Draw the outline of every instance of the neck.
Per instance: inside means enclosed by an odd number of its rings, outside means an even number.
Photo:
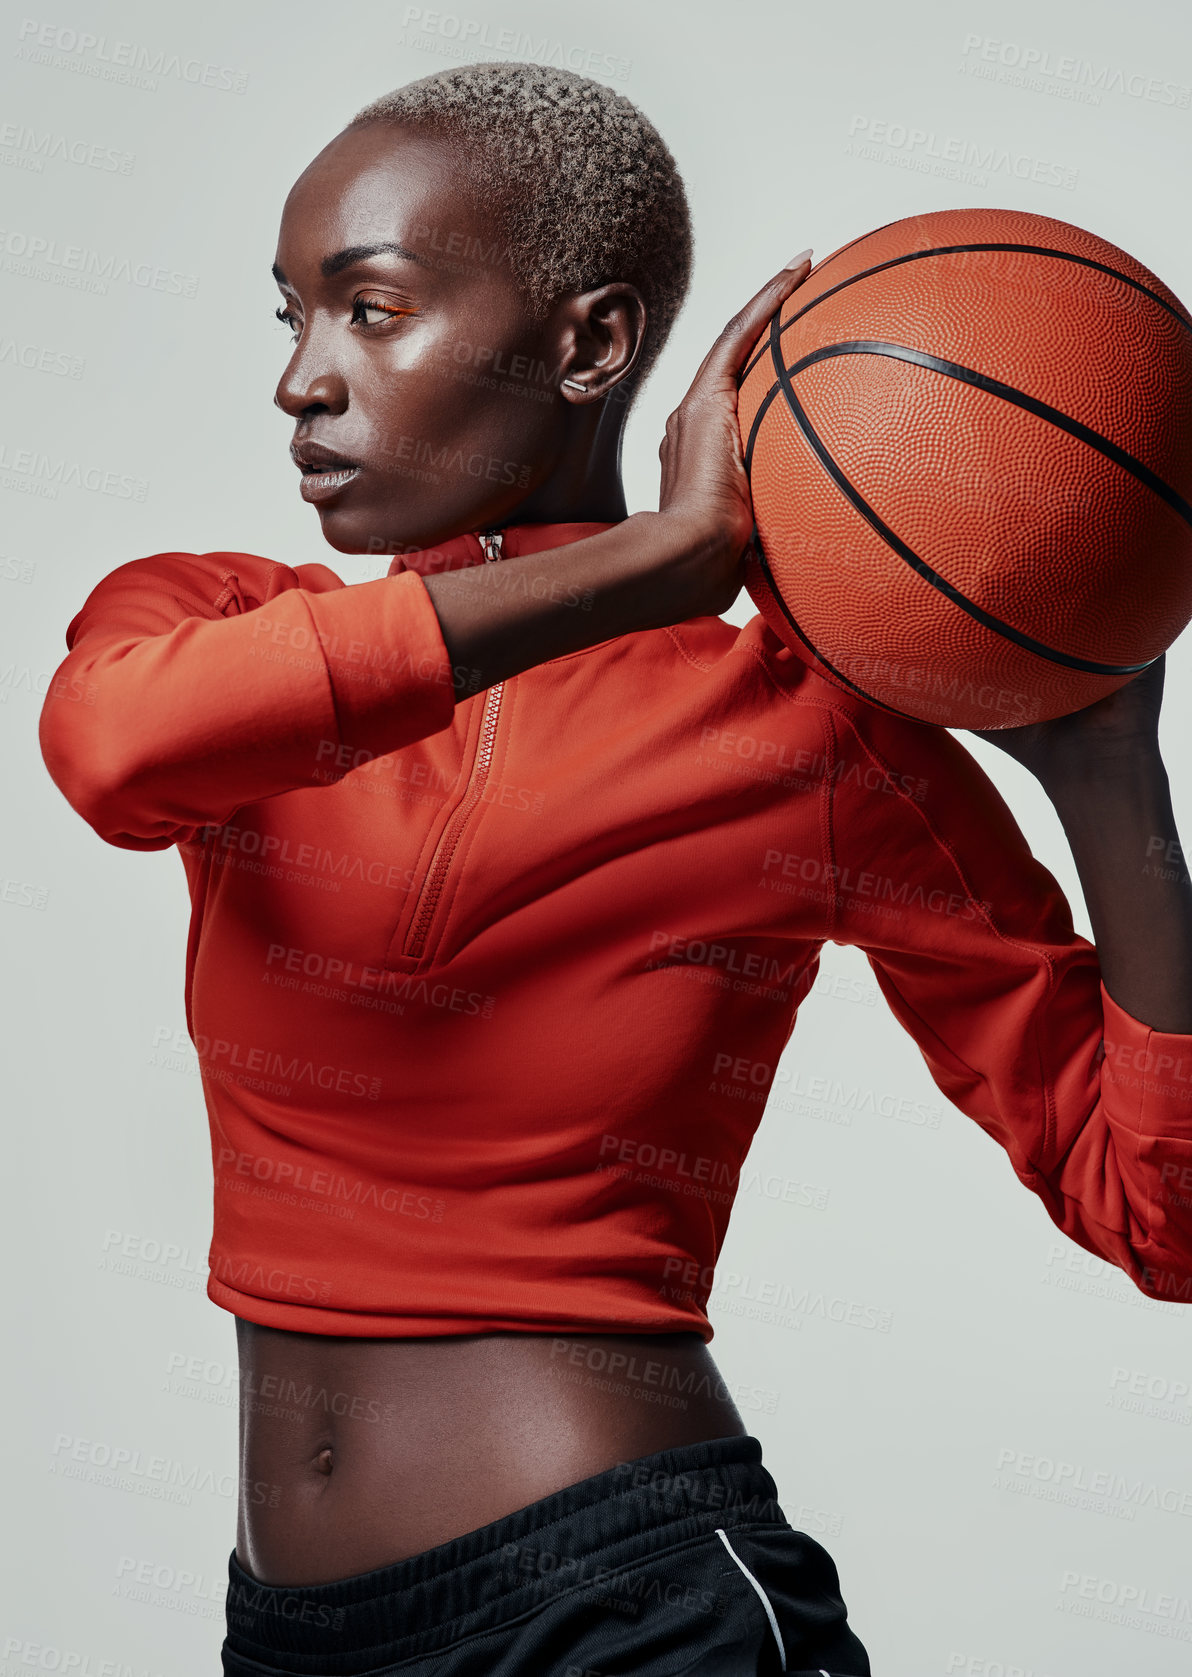
[[[579,446],[569,446],[561,463],[545,482],[534,489],[505,517],[505,524],[619,522],[628,516],[621,476],[621,451],[625,410],[624,402],[609,397],[585,410],[573,410],[574,419],[582,424],[584,433]]]

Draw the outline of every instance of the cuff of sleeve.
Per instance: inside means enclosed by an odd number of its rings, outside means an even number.
[[[1192,1034],[1159,1031],[1136,1019],[1110,997],[1102,981],[1105,1063],[1114,1086],[1116,1101],[1129,1112],[1129,1128],[1133,1133],[1132,1166],[1128,1167],[1122,1145],[1117,1158],[1123,1170],[1131,1168],[1136,1183],[1146,1188],[1145,1223],[1149,1238],[1139,1254],[1143,1266],[1138,1286],[1151,1297],[1188,1303],[1192,1298]]]
[[[408,743],[439,732],[452,722],[456,701],[451,664],[436,611],[420,573],[409,571],[354,586],[352,592],[359,616],[351,632],[338,629],[324,636],[319,621],[321,596],[309,601],[321,642],[333,693],[342,745],[381,756]]]
[[[1120,1090],[1134,1092],[1133,1105],[1141,1130],[1160,1130],[1170,1127],[1172,1113],[1182,1113],[1186,1133],[1192,1138],[1192,1034],[1160,1031],[1138,1020],[1113,1000],[1101,981],[1100,991],[1104,1020],[1104,1047],[1106,1064]],[[1156,1126],[1147,1121],[1151,1119],[1161,1120]]]

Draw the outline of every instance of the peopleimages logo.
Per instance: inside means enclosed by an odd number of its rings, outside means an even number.
[[[585,76],[611,80],[625,79],[630,75],[631,61],[578,44],[570,44],[549,36],[536,37],[527,32],[504,26],[493,29],[488,22],[438,9],[407,4],[402,15],[403,34],[399,43],[463,59],[510,57],[547,66],[565,68]]]
[[[135,155],[112,147],[62,134],[52,130],[37,130],[15,122],[0,124],[0,163],[42,174],[46,161],[54,161],[126,175],[132,174],[135,163]]]
[[[826,862],[819,857],[766,849],[761,883],[806,895],[816,901],[841,901],[852,907],[859,903],[869,906],[888,905],[888,911],[917,909],[967,920],[987,918],[992,908],[991,902],[936,888],[925,891],[921,884]],[[781,886],[781,880],[796,881],[792,886]]]
[[[86,1476],[69,1471],[73,1465],[102,1470],[110,1476],[164,1485],[185,1493],[187,1498],[197,1490],[230,1498],[236,1496],[236,1477],[234,1473],[221,1473],[160,1455],[148,1455],[138,1446],[115,1445],[62,1432],[55,1435],[51,1471],[64,1478]]]
[[[198,1060],[205,1072],[218,1074],[223,1069],[234,1069],[276,1078],[290,1085],[296,1084],[375,1101],[380,1097],[382,1083],[378,1076],[328,1064],[320,1064],[300,1056],[252,1045],[245,1045],[219,1037],[211,1038],[200,1033],[194,1040]]]
[[[1079,1501],[1082,1495],[1089,1505],[1120,1505],[1110,1510],[1120,1517],[1132,1519],[1137,1508],[1149,1508],[1183,1517],[1192,1517],[1192,1490],[1111,1470],[1089,1470],[1083,1464],[1048,1456],[1039,1456],[1007,1446],[998,1451],[994,1488],[1018,1489],[1023,1486],[1041,1486],[1054,1493],[1052,1500]]]
[[[9,364],[59,377],[82,378],[85,363],[84,359],[64,351],[10,338],[0,337],[0,364]],[[33,566],[30,561],[30,574],[21,580],[31,580]]]
[[[733,945],[692,938],[662,930],[654,930],[651,935],[649,950],[651,958],[645,970],[683,964],[700,967],[722,968],[727,972],[785,987],[792,985],[801,973],[800,963],[796,960],[782,961],[750,951],[743,952]]]
[[[1079,171],[1056,161],[1032,156],[995,142],[983,142],[964,136],[942,134],[914,123],[856,114],[851,118],[844,155],[874,161],[890,162],[924,173],[957,175],[975,185],[987,186],[989,177],[999,175],[1025,182],[1071,190],[1076,187]]]
[[[326,982],[340,998],[346,998],[354,1005],[368,1005],[375,998],[394,998],[394,1005],[410,1002],[490,1019],[495,1006],[496,995],[470,991],[418,975],[371,967],[343,957],[274,944],[269,946],[264,975],[280,987],[305,988],[315,981]]]
[[[17,1661],[21,1666],[41,1672],[60,1673],[67,1677],[134,1677],[133,1668],[122,1659],[95,1656],[89,1651],[49,1644],[9,1634],[0,1645],[0,1651],[5,1661]],[[149,1673],[143,1666],[136,1677],[164,1677],[160,1672]],[[17,1667],[6,1663],[2,1669],[6,1677],[10,1677]]]
[[[260,1183],[267,1183],[293,1192],[321,1196],[329,1200],[346,1203],[351,1208],[370,1207],[437,1222],[441,1221],[445,1204],[443,1200],[394,1186],[378,1186],[376,1182],[346,1176],[302,1162],[257,1155],[225,1145],[218,1148],[215,1158],[215,1171],[222,1181],[233,1175]]]
[[[156,91],[159,77],[241,95],[247,89],[248,72],[188,56],[52,22],[44,22],[26,17],[19,23],[17,57],[25,61]]]
[[[76,488],[117,498],[144,502],[149,485],[148,481],[126,473],[121,474],[101,466],[49,455],[32,448],[11,448],[6,440],[0,439],[0,479],[5,487],[18,488],[26,483],[44,497],[56,499],[59,488]]]
[[[17,229],[0,229],[0,250],[3,254],[5,271],[34,278],[48,278],[54,282],[106,295],[109,281],[120,281],[146,289],[192,298],[196,296],[199,282],[198,277],[148,262],[137,262],[127,256],[102,253],[90,247],[60,241],[38,233],[30,233]]]
[[[1054,53],[1046,48],[969,33],[964,37],[961,68],[968,74],[1099,105],[1102,93],[1112,92],[1184,110],[1192,101],[1192,87],[1160,77],[1094,63],[1075,55]]]

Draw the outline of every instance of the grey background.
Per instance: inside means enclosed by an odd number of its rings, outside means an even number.
[[[10,795],[0,857],[5,986],[7,1470],[0,1674],[75,1668],[204,1677],[218,1666],[225,1560],[234,1540],[236,1443],[233,1321],[203,1295],[211,1190],[207,1125],[181,1008],[187,893],[177,853],[133,854],[102,845],[45,776],[34,731],[42,694],[64,651],[63,630],[91,585],[121,562],[158,551],[230,549],[331,564],[350,582],[379,568],[325,549],[286,452],[291,425],[270,403],[288,345],[269,271],[284,192],[317,149],[369,98],[462,57],[551,57],[612,82],[644,107],[674,148],[692,195],[698,243],[694,293],[632,422],[625,457],[630,508],[656,504],[657,439],[719,326],[790,254],[810,243],[819,257],[867,229],[906,214],[967,203],[1020,207],[1080,223],[1121,244],[1192,300],[1192,252],[1186,224],[1192,28],[1182,3],[867,4],[838,9],[752,0],[550,5],[463,0],[455,11],[206,0],[204,7],[69,3],[0,23],[4,99],[0,346],[7,396],[0,422],[0,710]],[[1189,1318],[1063,1240],[992,1141],[942,1099],[855,952],[827,947],[819,986],[804,1006],[750,1163],[819,1191],[819,1209],[742,1191],[721,1263],[712,1350],[764,1449],[788,1515],[836,1558],[851,1615],[881,1677],[1172,1677],[1188,1669],[1192,1614],[1192,1489]],[[1062,829],[1032,778],[994,749],[961,735],[995,779],[1089,931]],[[1192,831],[1191,666],[1186,635],[1170,659],[1162,739],[1185,832]],[[767,1284],[868,1306],[888,1332],[849,1327],[809,1309],[789,1325],[747,1312]],[[74,243],[130,268],[97,292],[62,283],[61,248]],[[939,160],[950,142],[1027,159],[1026,179],[1000,168],[957,179]],[[150,1457],[167,1458],[195,1488],[180,1502],[154,1497]],[[161,66],[142,86],[110,75],[118,41]],[[1051,1498],[1060,1461],[1084,1484],[1109,1475],[1115,1495]],[[923,1123],[852,1110],[872,1100],[923,1103]],[[123,1449],[142,1453],[119,1489],[94,1464]],[[58,464],[110,489],[51,485]],[[58,244],[26,272],[33,239]]]

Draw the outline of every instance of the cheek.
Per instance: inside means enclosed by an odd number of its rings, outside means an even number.
[[[401,477],[413,470],[434,474],[445,491],[463,483],[526,488],[554,463],[563,437],[556,413],[557,399],[549,388],[512,374],[510,361],[483,369],[463,361],[456,363],[437,358],[371,388],[365,399],[375,446],[369,450],[370,463]]]

